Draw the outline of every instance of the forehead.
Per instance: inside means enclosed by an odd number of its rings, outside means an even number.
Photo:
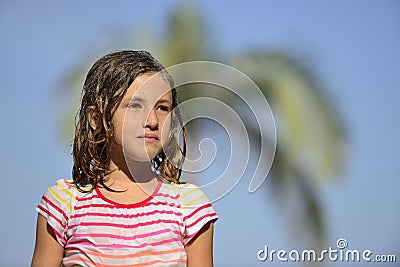
[[[150,73],[148,74],[142,74],[137,77],[136,78],[129,87],[124,97],[124,99],[140,98],[145,100],[154,101],[154,104],[159,98],[172,100],[172,94],[170,85],[163,75],[158,73],[154,74]]]

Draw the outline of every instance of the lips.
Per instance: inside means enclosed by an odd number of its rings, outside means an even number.
[[[153,143],[158,141],[159,139],[158,135],[154,134],[146,134],[138,137],[142,139],[147,143]]]

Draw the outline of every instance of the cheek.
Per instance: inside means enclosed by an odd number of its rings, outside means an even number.
[[[112,121],[113,131],[114,138],[115,142],[119,143],[117,144],[122,144],[122,135],[123,137],[122,129],[122,125],[119,124],[119,123]]]
[[[161,136],[163,145],[165,145],[168,141],[169,133],[171,129],[171,117],[169,116],[165,116],[165,117],[161,119],[160,125],[161,131]]]
[[[112,122],[113,123],[114,133],[115,138],[117,142],[122,144],[122,141],[125,135],[129,133],[131,131],[130,128],[132,127],[130,122],[129,124],[129,120],[128,117],[129,116],[125,117],[125,112],[116,112],[114,115]]]

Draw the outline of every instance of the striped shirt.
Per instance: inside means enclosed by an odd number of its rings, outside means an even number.
[[[119,204],[108,199],[96,188],[90,193],[79,192],[72,182],[67,180],[58,180],[55,185],[49,188],[45,193],[36,210],[45,217],[53,230],[57,240],[64,248],[63,266],[95,266],[100,267],[123,266],[186,266],[187,257],[184,247],[200,230],[207,222],[217,219],[217,215],[207,197],[197,186],[190,184],[170,184],[159,182],[153,194],[143,201],[132,204]]]

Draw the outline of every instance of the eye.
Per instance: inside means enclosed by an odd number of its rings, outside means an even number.
[[[171,108],[169,106],[163,105],[161,105],[157,107],[157,111],[158,110],[165,112],[170,112]]]
[[[129,109],[130,108],[135,109],[141,108],[141,105],[138,103],[132,103],[128,104]]]

